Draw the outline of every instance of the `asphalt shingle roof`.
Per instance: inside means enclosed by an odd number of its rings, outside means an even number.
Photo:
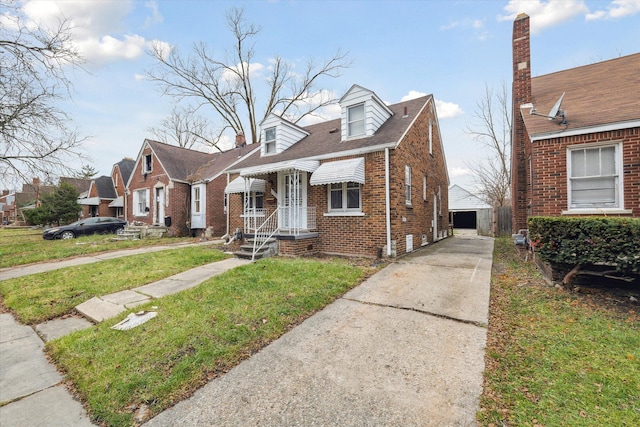
[[[559,125],[559,120],[549,120],[544,117],[529,114],[530,108],[520,109],[529,135],[560,132],[624,122],[640,120],[640,102],[638,98],[640,91],[640,53],[630,55],[562,71],[532,78],[532,103],[538,113],[548,114],[564,91],[565,95],[561,108],[566,114],[567,126]]]
[[[279,154],[261,157],[257,155],[251,156],[230,169],[236,171],[243,168],[274,163],[283,161],[319,157],[334,153],[336,158],[343,152],[353,150],[369,148],[388,143],[397,143],[426,104],[432,99],[431,95],[387,106],[394,113],[378,130],[373,136],[345,141],[341,141],[340,118],[304,127],[302,128],[311,134]],[[407,116],[404,115],[405,106],[407,110]]]

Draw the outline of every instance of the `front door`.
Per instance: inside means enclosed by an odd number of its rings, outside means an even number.
[[[164,220],[165,212],[164,205],[165,207],[164,198],[164,187],[155,188],[155,196],[154,223],[159,224],[163,224]]]
[[[305,229],[307,226],[307,218],[306,199],[307,193],[306,189],[307,179],[307,173],[300,171],[286,172],[279,175],[279,194],[281,194],[280,205],[279,228],[289,230],[294,230]]]
[[[205,196],[206,198],[205,190],[206,188],[204,184],[194,184],[191,189],[191,229],[206,229],[206,211]]]

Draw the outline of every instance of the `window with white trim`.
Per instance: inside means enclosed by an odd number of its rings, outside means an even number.
[[[143,173],[150,173],[152,170],[152,155],[150,154],[146,155],[144,157]]]
[[[347,136],[350,137],[361,135],[364,135],[365,131],[365,107],[364,103],[351,107],[347,109]]]
[[[149,189],[143,189],[141,190],[137,190],[133,192],[133,210],[134,210],[133,214],[136,216],[146,216],[149,211],[148,203],[149,197]]]
[[[621,208],[620,195],[622,191],[621,162],[619,158],[621,155],[620,144],[584,147],[577,146],[568,148],[569,190],[569,209],[606,208]]]
[[[426,201],[427,201],[427,174],[423,175],[423,200]]]
[[[194,186],[193,189],[193,213],[198,214],[201,212],[201,190],[199,186]]]
[[[251,191],[249,197],[249,208],[252,209],[256,208],[254,209],[260,210],[264,208],[264,192],[257,192]]]
[[[334,183],[329,186],[329,212],[361,212],[361,184],[354,182],[346,182],[344,183]]]
[[[276,153],[276,127],[266,128],[265,132],[264,153],[267,154]]]
[[[406,167],[405,165],[405,197],[406,205],[411,205],[411,167],[407,165]]]
[[[430,117],[429,122],[428,133],[429,153],[432,154],[433,154],[433,123]]]

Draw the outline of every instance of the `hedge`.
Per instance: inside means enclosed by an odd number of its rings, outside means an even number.
[[[548,263],[578,266],[603,265],[614,267],[618,271],[624,274],[632,273],[636,274],[640,273],[640,219],[636,218],[606,217],[532,217],[528,219],[529,235],[531,244],[537,256]]]

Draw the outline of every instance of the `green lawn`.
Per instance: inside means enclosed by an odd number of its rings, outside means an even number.
[[[271,258],[231,270],[189,290],[156,300],[135,310],[152,310],[151,306],[157,306],[158,316],[144,324],[128,331],[111,330],[110,326],[122,320],[126,315],[48,343],[49,352],[72,381],[79,396],[85,401],[94,421],[112,426],[134,426],[134,411],[148,407],[150,417],[180,401],[211,379],[223,373],[359,283],[363,277],[363,270],[344,261],[323,261],[303,259]]]
[[[0,282],[0,292],[4,305],[13,311],[19,321],[26,324],[36,324],[72,312],[75,306],[95,296],[101,296],[147,284],[195,267],[229,257],[218,249],[205,246],[189,246],[145,254],[128,256],[86,265],[75,266],[38,274],[25,276]]]
[[[0,228],[0,268],[4,268],[39,262],[57,260],[77,256],[121,249],[128,249],[149,246],[165,245],[189,242],[193,242],[194,238],[175,238],[147,239],[124,241],[111,241],[116,235],[103,235],[83,236],[76,239],[60,240],[43,240],[42,235],[42,229],[24,228]]]
[[[630,426],[640,426],[640,321],[637,304],[616,299],[607,291],[590,294],[570,293],[564,290],[546,286],[532,263],[525,263],[515,252],[512,241],[508,239],[497,239],[495,243],[491,306],[486,359],[485,384],[479,417],[482,426]]]

